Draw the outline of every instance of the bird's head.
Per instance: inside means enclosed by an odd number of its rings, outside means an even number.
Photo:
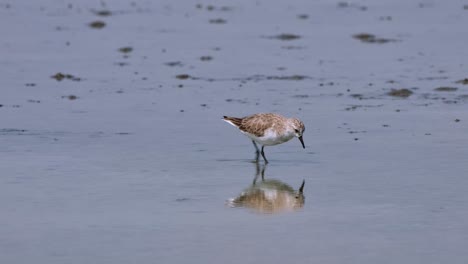
[[[305,147],[303,139],[303,134],[305,130],[305,128],[304,123],[300,120],[296,118],[293,118],[291,122],[291,125],[294,131],[294,135],[299,139],[303,147],[304,149]]]

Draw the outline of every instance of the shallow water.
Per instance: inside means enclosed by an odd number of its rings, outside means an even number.
[[[314,1],[220,1],[215,4],[193,1],[156,1],[68,2],[43,0],[0,3],[0,48],[0,123],[0,263],[257,263],[262,262],[351,263],[465,263],[468,259],[467,167],[468,143],[468,87],[464,82],[466,73],[468,12],[461,1],[382,1],[378,3]],[[276,112],[301,118],[306,126],[304,150],[297,139],[265,150],[270,163],[266,166],[264,180],[277,180],[297,190],[305,179],[303,206],[297,210],[266,214],[247,208],[229,206],[228,201],[250,188],[257,174],[252,143],[220,118],[224,115],[242,116],[258,112]],[[391,41],[364,42],[352,36],[363,33]],[[404,88],[413,92],[407,98],[387,95],[391,90]],[[88,25],[97,20],[105,23],[100,30]],[[72,75],[59,81],[51,77],[59,73]]]

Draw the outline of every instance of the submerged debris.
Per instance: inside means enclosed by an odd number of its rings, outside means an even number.
[[[301,50],[306,48],[302,46],[286,45],[288,46],[284,46],[280,47],[283,49],[290,50]]]
[[[64,74],[60,72],[58,73],[54,74],[56,75],[51,76],[51,78],[56,79],[58,81],[62,81],[64,79],[68,79],[74,81],[81,81],[81,78],[76,77],[70,74]]]
[[[183,63],[179,61],[172,61],[174,62],[169,62],[163,63],[167,66],[173,67],[176,66],[183,66]]]
[[[234,102],[244,104],[248,104],[248,100],[246,99],[235,99],[229,98],[224,100],[229,103]]]
[[[75,95],[69,95],[67,96],[62,96],[62,98],[71,100],[75,100],[79,98]]]
[[[210,18],[209,23],[214,24],[224,24],[228,22],[226,20],[221,18],[216,18],[218,19],[211,19]]]
[[[390,92],[386,93],[390,96],[398,97],[402,98],[406,98],[413,94],[413,92],[411,90],[404,88],[400,89],[392,89]]]
[[[5,129],[0,129],[0,135],[24,135],[25,131],[26,132],[28,131],[24,129],[6,128],[3,128]]]
[[[466,85],[468,85],[468,78],[463,79],[458,81],[456,81],[456,83]]]
[[[243,77],[225,78],[199,77],[201,76],[192,76],[188,74],[179,74],[174,77],[181,80],[185,80],[189,79],[194,80],[199,80],[211,82],[220,81],[236,81],[245,82],[252,81],[256,82],[263,81],[301,81],[307,79],[313,79],[312,77],[304,75],[255,75]]]
[[[210,56],[201,56],[200,59],[202,61],[211,61],[213,58]]]
[[[381,44],[391,42],[395,42],[398,40],[376,37],[375,35],[366,33],[359,33],[361,34],[357,34],[353,35],[353,38],[357,39],[365,43],[372,43]]]
[[[177,79],[184,80],[191,78],[191,76],[187,74],[180,74],[175,76]]]
[[[359,99],[360,100],[365,99],[364,96],[365,95],[359,94],[351,94],[349,95],[353,98]]]
[[[132,52],[133,50],[133,48],[131,47],[122,47],[121,49],[120,47],[118,51],[125,54],[128,53]]]
[[[280,40],[287,41],[293,40],[301,38],[301,36],[293,34],[287,33],[282,33],[284,34],[275,35],[277,36],[273,36],[267,37],[271,39],[276,39]]]
[[[97,29],[101,29],[106,26],[106,23],[102,21],[95,21],[93,22],[92,22],[88,25],[92,28]]]
[[[289,76],[267,76],[266,79],[269,80],[287,80],[298,81],[303,80],[309,77],[301,75],[291,75]]]
[[[93,13],[98,16],[104,16],[102,17],[111,16],[112,14],[112,12],[108,10],[92,10]]]
[[[309,98],[309,95],[307,94],[296,94],[298,95],[294,95],[291,97],[296,98]]]
[[[434,89],[435,91],[439,91],[450,92],[458,90],[458,88],[454,87],[439,87]]]
[[[342,1],[340,2],[338,2],[337,7],[340,8],[354,8],[362,11],[366,11],[368,8],[365,6],[351,3]]]
[[[354,111],[358,109],[362,109],[367,110],[367,108],[376,108],[384,106],[382,105],[384,104],[381,104],[377,105],[351,105],[343,110],[350,111]]]
[[[126,66],[127,66],[130,64],[126,62],[116,62],[113,64],[121,67]]]
[[[216,7],[212,5],[207,5],[206,8],[207,11],[224,11],[224,12],[228,11],[232,11],[233,9],[233,7],[227,6],[220,6]],[[196,7],[198,9],[203,9],[203,5],[201,4],[196,4],[195,8]]]
[[[380,16],[379,19],[381,21],[392,21],[392,16]]]

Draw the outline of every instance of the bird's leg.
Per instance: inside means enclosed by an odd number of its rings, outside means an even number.
[[[261,173],[261,178],[263,182],[264,180],[264,176],[267,163],[266,165],[266,163],[262,166]]]
[[[257,180],[261,175],[261,180],[264,181],[265,169],[266,169],[266,165],[265,163],[262,167],[259,162],[257,162],[255,163],[256,167],[256,173],[253,181],[253,185],[255,185],[257,181]]]
[[[256,166],[256,171],[255,176],[253,181],[253,185],[255,185],[257,180],[260,175],[260,166],[258,160],[257,161],[255,164]]]
[[[255,148],[257,153],[259,153],[260,152],[258,147],[255,141],[253,139],[252,142]]]
[[[268,162],[268,161],[265,156],[264,150],[264,146],[262,146],[261,153],[263,158],[265,162],[266,165]]]
[[[255,141],[252,140],[252,142],[256,150],[256,153],[255,162],[257,162],[258,164],[260,151]]]

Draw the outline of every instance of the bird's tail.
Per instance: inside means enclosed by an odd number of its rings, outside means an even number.
[[[236,127],[240,127],[242,122],[242,118],[240,118],[224,116],[223,119],[223,120],[232,125]]]

